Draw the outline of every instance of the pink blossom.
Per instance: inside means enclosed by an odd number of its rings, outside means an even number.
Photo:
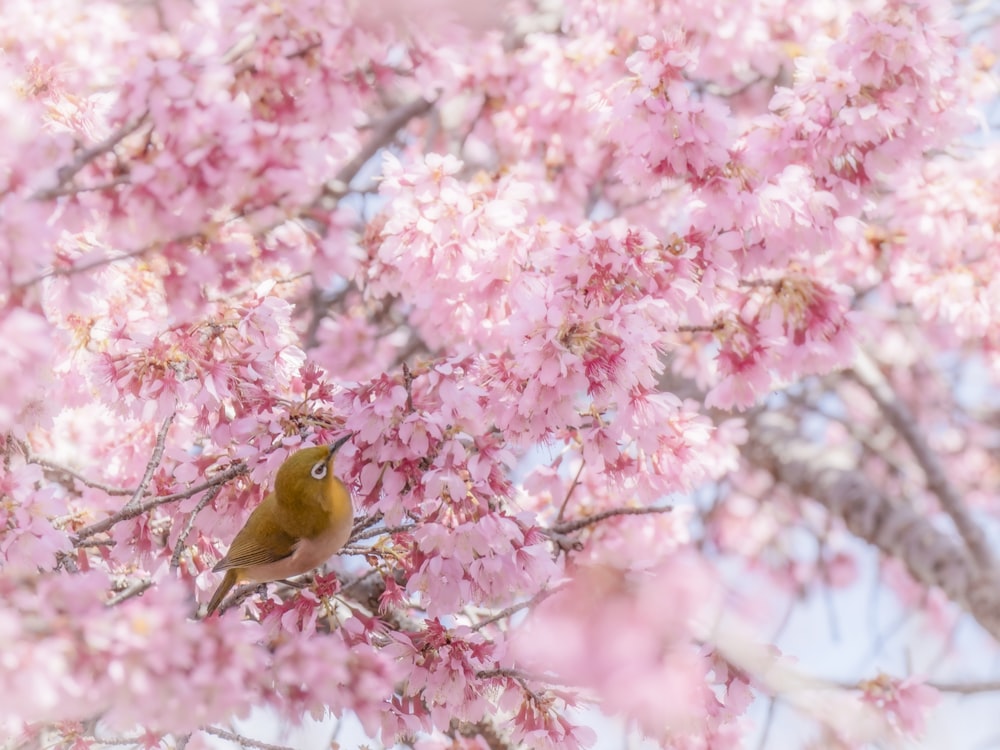
[[[939,701],[939,692],[916,678],[895,679],[885,674],[879,674],[876,678],[862,682],[863,699],[886,712],[895,726],[903,733],[912,736],[918,736],[923,733],[926,712]]]
[[[766,667],[734,667],[703,625],[746,611],[758,622],[788,621],[790,643],[804,627],[789,606],[854,596],[878,571],[905,610],[923,615],[931,639],[974,619],[991,638],[989,530],[998,513],[996,387],[1000,373],[999,150],[985,131],[996,104],[995,31],[942,0],[780,3],[775,0],[566,0],[562,3],[374,3],[7,0],[0,37],[0,455],[0,730],[15,746],[208,745],[206,730],[263,707],[287,719],[352,714],[385,746],[577,748],[598,743],[589,716],[616,713],[668,748],[731,749],[746,743],[758,702],[777,697]],[[189,616],[217,579],[212,569],[293,451],[348,435],[332,467],[351,492],[356,525],[350,544],[308,577],[255,592],[221,617],[199,622]],[[881,677],[860,686],[884,728],[917,734],[931,693],[923,684]],[[948,640],[956,663],[979,656]]]

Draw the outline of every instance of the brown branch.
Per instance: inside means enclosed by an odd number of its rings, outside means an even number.
[[[528,685],[528,681],[542,682],[541,678],[528,675],[516,669],[510,668],[498,668],[490,670],[483,670],[476,673],[476,678],[484,680],[502,678],[513,680],[518,684],[523,692],[533,701],[536,706],[541,706],[545,705],[545,701],[533,688]]]
[[[987,692],[1000,692],[1000,681],[964,682],[943,682],[927,681],[927,685],[941,692],[953,693],[964,695],[970,695]]]
[[[295,750],[287,746],[271,744],[251,739],[235,733],[219,728],[210,726],[199,728],[201,732],[237,743],[243,747],[250,748],[257,750]]]
[[[45,458],[34,456],[26,448],[26,460],[52,472],[64,475],[90,488],[100,490],[111,496],[119,496],[132,495],[134,490],[112,486],[88,479],[74,470]],[[59,482],[65,486],[64,482]]]
[[[191,513],[181,533],[178,537],[175,543],[175,548],[171,558],[170,565],[171,569],[175,569],[179,567],[181,555],[185,547],[186,540],[192,529],[198,514],[218,495],[222,488],[223,484],[218,484],[207,491]]]
[[[374,528],[355,532],[349,540],[348,544],[361,540],[384,535],[388,535],[408,532],[417,527],[417,524],[408,524],[394,527],[380,528]]]
[[[109,546],[107,547],[116,546],[117,542],[113,539],[107,538],[102,539],[94,539],[80,540],[73,545],[77,548],[100,547]]]
[[[593,525],[609,518],[627,515],[645,515],[671,512],[674,506],[655,506],[642,508],[617,508],[604,511],[584,518],[553,525],[547,530],[556,534],[566,534],[574,532],[587,526]]]
[[[915,420],[906,407],[899,399],[872,359],[862,353],[858,357],[849,375],[866,389],[897,433],[906,443],[924,472],[928,489],[937,497],[942,507],[951,518],[977,564],[985,570],[992,569],[994,561],[984,534],[968,513],[963,501],[954,485],[949,481],[936,453],[932,450],[918,430]]]
[[[207,481],[183,491],[159,497],[154,497],[146,501],[133,505],[128,505],[108,518],[85,527],[78,532],[74,544],[98,533],[106,531],[119,522],[133,518],[164,504],[191,497],[199,493],[225,483],[242,474],[246,473],[247,469],[245,463],[239,462]]]
[[[544,685],[556,685],[566,687],[576,687],[573,683],[560,679],[554,675],[545,675],[533,674],[517,668],[501,667],[488,670],[481,670],[475,674],[478,679],[486,679],[502,677],[513,679],[520,682],[527,681],[535,682]]]
[[[676,328],[677,332],[682,333],[713,333],[721,330],[724,326],[720,323],[714,323],[710,325],[681,325]]]
[[[259,590],[266,591],[267,583],[246,583],[235,587],[232,593],[227,596],[220,604],[217,611],[220,615],[227,610],[239,605],[250,596]]]
[[[409,121],[426,113],[433,107],[433,103],[421,97],[399,106],[388,114],[372,128],[372,134],[358,153],[340,169],[333,180],[324,187],[321,197],[330,198],[337,201],[349,192],[350,183],[366,163],[381,149],[390,143],[396,135]]]
[[[142,746],[147,737],[141,736],[132,738],[128,737],[116,738],[103,738],[95,736],[79,736],[79,739],[86,741],[93,742],[103,745],[112,746],[126,745],[134,747]]]
[[[474,723],[461,721],[456,719],[452,721],[447,733],[452,737],[456,734],[469,738],[479,737],[483,739],[490,750],[516,750],[516,746],[502,733],[495,720],[491,718],[484,718]]]
[[[512,615],[519,611],[539,603],[555,593],[562,587],[558,586],[551,589],[541,589],[530,598],[522,602],[509,606],[485,619],[471,626],[471,630],[475,632],[496,622]]]
[[[1000,640],[1000,575],[994,570],[984,570],[971,559],[967,547],[940,530],[906,504],[893,501],[883,495],[857,470],[852,456],[797,439],[794,421],[773,411],[749,421],[750,437],[743,450],[745,458],[797,494],[810,497],[826,508],[831,515],[840,519],[853,534],[903,563],[915,580],[929,587],[939,587],[951,600],[970,613],[988,633]]]
[[[355,289],[354,285],[350,284],[334,295],[315,286],[309,293],[309,305],[311,316],[303,337],[303,349],[308,350],[315,348],[319,345],[318,333],[320,325],[327,315],[332,307],[344,299],[349,291]]]
[[[106,602],[106,607],[112,607],[141,594],[154,585],[152,579],[139,579],[131,584],[122,591],[114,596]]]
[[[49,199],[54,198],[90,192],[96,192],[105,190],[127,184],[131,184],[130,178],[126,176],[121,176],[114,179],[101,183],[80,186],[74,185],[57,187],[45,191],[45,197]]]
[[[50,200],[62,194],[62,188],[69,182],[85,167],[96,158],[114,149],[120,142],[140,128],[146,119],[149,112],[145,112],[136,119],[123,125],[117,130],[102,141],[89,148],[81,150],[70,164],[61,166],[56,173],[58,181],[57,185],[52,188],[36,192],[31,198],[38,201]]]
[[[557,515],[556,519],[557,523],[562,522],[567,505],[580,481],[581,476],[586,464],[586,460],[581,457],[581,463],[573,479],[571,484],[566,493]]]
[[[973,695],[990,692],[1000,692],[1000,681],[941,682],[928,680],[924,684],[940,692],[950,693],[958,695]],[[840,688],[848,690],[861,690],[863,686],[856,681],[838,681],[833,684]]]
[[[383,516],[381,513],[376,513],[370,516],[364,517],[358,520],[353,527],[352,534],[349,541],[356,539],[358,534],[374,525],[382,520]]]
[[[126,508],[136,503],[144,496],[155,471],[161,462],[164,451],[167,434],[175,416],[175,412],[172,412],[164,421],[156,440],[153,451],[142,478],[129,501],[125,505]]]
[[[86,263],[65,268],[51,268],[36,275],[22,282],[18,282],[12,287],[19,290],[25,289],[48,278],[62,276],[69,276],[95,269],[118,261],[141,256],[164,243],[155,242],[131,251],[97,258]],[[195,235],[184,238],[179,238],[175,241],[183,241],[187,239],[192,239]]]

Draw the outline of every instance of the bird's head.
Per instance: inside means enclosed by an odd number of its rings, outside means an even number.
[[[301,449],[288,457],[278,470],[275,480],[275,491],[279,502],[295,498],[320,494],[333,483],[340,482],[333,474],[332,462],[337,450],[352,436],[349,434],[329,446],[319,446]]]

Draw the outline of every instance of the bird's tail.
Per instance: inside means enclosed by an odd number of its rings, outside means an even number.
[[[210,600],[204,618],[210,616],[216,609],[236,583],[238,578],[236,569],[229,569]]]

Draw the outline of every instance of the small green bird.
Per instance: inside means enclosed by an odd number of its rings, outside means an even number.
[[[353,527],[353,511],[349,489],[333,474],[332,462],[337,450],[350,438],[350,434],[331,445],[301,449],[286,459],[277,472],[274,489],[253,511],[234,539],[227,553],[212,570],[227,572],[209,602],[205,617],[213,613],[236,583],[262,583],[283,579],[307,572],[322,564],[346,543]]]

